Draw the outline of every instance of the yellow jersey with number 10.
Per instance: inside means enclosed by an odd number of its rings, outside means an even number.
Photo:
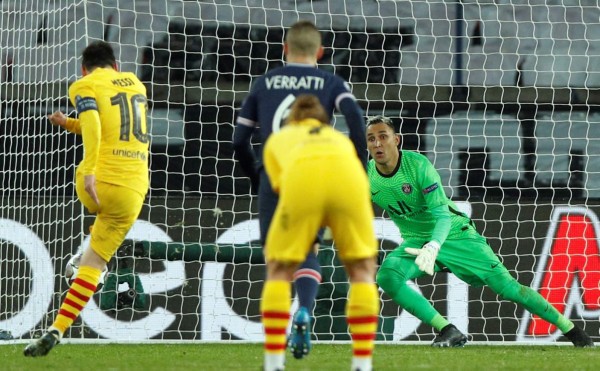
[[[119,72],[111,68],[97,68],[87,75],[73,83],[69,89],[69,98],[78,111],[79,120],[69,120],[67,130],[83,134],[84,150],[84,157],[76,170],[84,175],[95,174],[96,180],[130,188],[146,195],[149,186],[148,171],[149,141],[147,121],[147,103],[146,88],[133,73]]]

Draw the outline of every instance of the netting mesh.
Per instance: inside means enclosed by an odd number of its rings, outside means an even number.
[[[121,70],[135,72],[148,87],[152,143],[151,188],[142,215],[128,237],[141,243],[166,243],[150,249],[147,244],[116,259],[108,282],[69,332],[70,337],[129,339],[261,339],[258,305],[265,270],[253,251],[259,251],[256,200],[233,159],[231,143],[235,113],[256,77],[284,63],[282,42],[286,28],[299,19],[311,19],[322,32],[326,51],[318,66],[346,78],[367,115],[383,114],[391,117],[402,135],[403,149],[424,152],[439,170],[447,194],[460,203],[515,277],[539,291],[591,334],[598,334],[599,288],[592,282],[599,272],[596,208],[600,190],[597,102],[600,83],[600,10],[596,0],[510,1],[265,0],[145,1],[121,0],[42,1],[0,1],[0,167],[0,330],[11,331],[14,337],[30,337],[51,324],[68,283],[63,279],[66,262],[87,240],[90,221],[74,196],[73,175],[83,152],[81,139],[51,126],[45,116],[57,109],[76,116],[67,98],[68,85],[80,77],[79,55],[90,40],[104,40],[113,44]],[[522,308],[501,300],[488,289],[470,288],[449,273],[416,282],[413,287],[432,300],[436,308],[476,341],[552,341],[561,334],[543,325]],[[325,269],[315,312],[314,332],[318,340],[349,340],[343,309],[349,285],[329,240],[318,258]],[[434,332],[382,295],[383,304],[378,339],[431,341]],[[381,213],[375,222],[383,256],[402,240],[394,226]],[[215,244],[229,252],[217,259],[210,249]],[[344,118],[336,116],[335,126],[345,132]],[[131,288],[139,295],[135,301],[126,299]],[[550,279],[558,274],[565,282]]]

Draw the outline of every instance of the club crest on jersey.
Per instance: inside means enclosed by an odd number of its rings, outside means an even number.
[[[432,192],[438,188],[438,183],[435,183],[429,186],[424,189],[423,190],[423,194],[425,195]]]
[[[406,194],[410,194],[412,191],[412,186],[410,184],[406,183],[405,182],[402,186],[402,191]]]

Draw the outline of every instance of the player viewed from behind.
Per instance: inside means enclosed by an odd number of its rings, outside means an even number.
[[[362,111],[349,89],[348,84],[336,75],[316,68],[317,61],[323,54],[320,31],[309,21],[299,21],[287,31],[284,47],[287,65],[271,70],[254,83],[248,96],[243,103],[237,119],[233,142],[236,157],[246,175],[250,178],[253,190],[258,193],[261,241],[263,245],[277,204],[278,198],[272,189],[262,165],[259,152],[258,163],[251,145],[251,139],[255,130],[258,129],[261,143],[265,143],[272,133],[279,131],[296,97],[301,94],[313,94],[317,96],[330,120],[335,109],[339,110],[345,117],[352,141],[359,156],[365,164],[367,157],[365,135],[365,123]],[[306,258],[294,275],[294,279],[300,307],[294,318],[294,323],[289,340],[290,349],[296,358],[300,358],[309,353],[311,316],[321,277],[321,269],[316,254],[317,245],[314,238],[310,243],[316,248],[308,250]],[[294,244],[291,239],[287,244]]]
[[[353,340],[352,371],[372,370],[372,358],[379,305],[379,296],[374,281],[377,246],[373,228],[373,213],[368,194],[368,182],[361,162],[348,138],[328,125],[329,117],[315,95],[301,95],[295,100],[288,118],[288,125],[281,131],[270,136],[264,150],[264,163],[273,189],[280,197],[267,238],[265,249],[267,276],[261,299],[262,320],[265,330],[265,371],[283,370],[286,344],[285,332],[288,324],[291,305],[291,279],[311,248],[316,233],[322,227],[327,226],[331,228],[336,245],[349,277],[350,287],[346,310],[347,320]]]
[[[576,347],[586,347],[594,345],[590,337],[581,329],[560,313],[537,292],[517,282],[510,274],[483,237],[477,232],[471,219],[459,211],[453,202],[444,193],[439,174],[425,156],[414,152],[399,150],[400,138],[396,133],[392,122],[387,117],[377,116],[367,123],[368,150],[372,158],[368,165],[372,201],[383,208],[399,229],[404,240],[401,245],[387,255],[377,274],[377,283],[398,305],[440,332],[431,345],[435,347],[459,347],[467,343],[467,337],[440,315],[424,297],[407,285],[407,281],[439,271],[449,271],[465,282],[475,287],[488,286],[502,298],[520,304],[530,312],[557,326]]]
[[[53,324],[42,337],[31,342],[23,351],[26,356],[44,356],[58,343],[88,302],[95,291],[102,271],[123,240],[140,213],[149,184],[148,175],[148,155],[149,141],[146,122],[147,100],[145,87],[133,73],[118,72],[113,50],[107,42],[93,42],[82,53],[82,77],[69,87],[69,99],[78,111],[78,119],[68,118],[61,112],[56,112],[49,116],[50,122],[83,137],[84,157],[77,168],[76,177],[76,190],[79,199],[88,211],[96,215],[91,234],[90,246],[84,251],[80,261],[78,273],[66,295]]]

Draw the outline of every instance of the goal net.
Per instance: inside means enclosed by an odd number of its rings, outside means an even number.
[[[69,84],[81,76],[79,55],[89,42],[102,39],[113,44],[121,70],[135,72],[148,88],[151,143],[151,188],[142,212],[99,290],[65,337],[138,341],[149,339],[262,341],[259,303],[265,272],[259,243],[256,197],[250,194],[249,183],[233,160],[232,139],[235,114],[255,78],[282,63],[284,30],[299,19],[313,20],[322,32],[326,51],[318,66],[346,78],[367,116],[383,114],[391,118],[401,132],[403,149],[424,152],[440,172],[446,192],[470,217],[515,278],[537,291],[598,341],[600,305],[600,252],[598,248],[600,180],[599,90],[600,86],[600,11],[595,0],[506,1],[410,0],[219,0],[185,1],[84,0],[66,1],[0,1],[0,195],[0,335],[27,340],[51,325],[68,285],[64,277],[68,260],[89,243],[90,217],[75,198],[73,176],[83,153],[81,138],[51,126],[45,116],[57,110],[76,116],[67,98]],[[438,311],[474,340],[511,343],[563,341],[560,331],[515,304],[504,301],[487,288],[470,287],[450,273],[411,281],[409,285],[430,300]],[[315,308],[314,338],[324,341],[350,340],[344,314],[348,284],[332,240],[327,240],[318,256],[324,273]],[[400,308],[384,293],[377,340],[431,342],[434,330]],[[403,239],[387,216],[378,210],[374,223],[383,257]],[[343,117],[335,115],[334,127],[346,131]]]

